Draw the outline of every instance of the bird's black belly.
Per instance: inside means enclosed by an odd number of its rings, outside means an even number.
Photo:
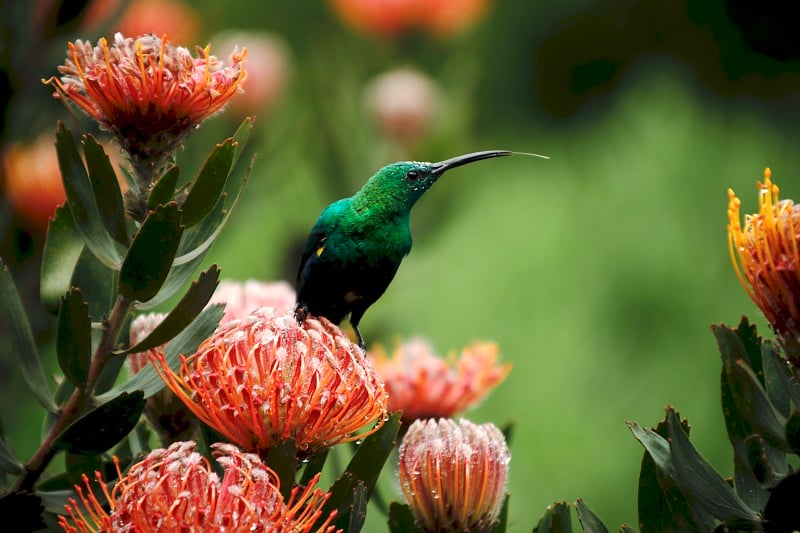
[[[336,262],[325,261],[320,258],[312,258],[306,264],[300,273],[297,286],[298,304],[305,306],[310,314],[324,317],[339,325],[348,314],[355,311],[362,313],[384,293],[399,267],[399,263],[387,260],[367,262],[367,261]]]

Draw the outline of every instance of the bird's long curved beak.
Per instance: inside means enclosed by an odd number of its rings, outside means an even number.
[[[448,170],[467,164],[481,160],[490,158],[513,155],[515,152],[504,150],[488,150],[461,155],[439,162],[432,164],[432,174],[439,176]]]

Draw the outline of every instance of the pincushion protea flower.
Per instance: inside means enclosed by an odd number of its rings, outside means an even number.
[[[202,343],[194,355],[182,358],[179,375],[170,370],[162,353],[154,354],[153,360],[160,375],[170,389],[205,423],[244,449],[253,452],[264,452],[280,442],[292,439],[300,450],[312,450],[362,438],[381,428],[386,415],[386,393],[383,384],[367,362],[360,348],[349,340],[339,328],[324,318],[307,320],[300,326],[289,309],[282,313],[265,306],[244,318],[219,327],[211,337]],[[364,428],[377,418],[377,424],[369,430]]]
[[[389,411],[401,410],[403,420],[408,423],[416,419],[450,417],[478,403],[496,386],[504,380],[511,368],[510,364],[498,365],[499,348],[495,343],[478,342],[465,347],[457,360],[454,352],[445,360],[437,356],[429,343],[419,339],[413,339],[397,346],[390,359],[380,345],[369,351],[369,357],[377,373],[384,381],[389,397]]]
[[[76,484],[80,503],[73,498],[65,508],[68,514],[59,517],[59,525],[67,532],[114,531],[158,532],[162,531],[225,532],[309,532],[321,516],[321,508],[330,495],[314,488],[320,476],[312,479],[305,488],[294,487],[288,502],[284,501],[279,489],[277,475],[255,455],[243,453],[233,445],[220,443],[213,445],[215,458],[223,470],[222,479],[213,471],[210,462],[194,450],[195,442],[176,442],[166,449],[154,449],[144,460],[132,466],[125,476],[121,474],[119,464],[115,459],[120,479],[111,491],[98,472],[94,474],[108,505],[108,510],[95,494],[88,476],[83,475],[84,489]],[[329,524],[335,516],[335,511],[314,531],[329,532],[334,529]]]
[[[198,57],[193,57],[187,48],[174,46],[164,37],[145,35],[133,38],[117,33],[112,44],[101,38],[96,46],[81,40],[68,43],[69,52],[66,63],[59,67],[60,76],[45,81],[56,88],[55,96],[76,104],[103,127],[114,133],[130,156],[137,175],[147,185],[178,145],[201,121],[219,111],[239,89],[245,77],[244,63],[246,51],[236,52],[231,56],[231,66],[226,66],[210,53],[210,47],[198,48]]]
[[[243,282],[234,280],[222,279],[210,300],[208,304],[221,303],[225,304],[225,311],[220,323],[222,325],[234,319],[243,318],[260,307],[272,307],[279,311],[294,309],[296,301],[296,292],[289,283],[285,281],[264,282],[252,279],[247,280]]]
[[[427,532],[452,531],[489,531],[498,518],[505,494],[510,458],[510,454],[501,430],[491,424],[477,425],[463,419],[457,423],[450,419],[415,421],[409,428],[399,449],[399,479],[402,491],[420,527]]]
[[[740,213],[741,202],[729,188],[728,228],[731,259],[737,275],[746,292],[761,310],[777,333],[786,341],[796,344],[800,339],[800,255],[797,242],[800,237],[800,207],[793,204],[791,200],[779,200],[779,187],[771,181],[771,172],[768,167],[764,172],[764,183],[758,183],[759,195],[759,213],[745,216],[743,228],[741,224]]]

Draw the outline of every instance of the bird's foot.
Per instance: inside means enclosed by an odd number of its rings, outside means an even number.
[[[366,348],[364,340],[362,336],[358,327],[357,326],[353,326],[354,331],[357,337],[359,347],[366,353]]]
[[[298,324],[302,324],[305,320],[308,315],[308,307],[304,304],[298,304],[294,311],[294,316],[298,323]]]

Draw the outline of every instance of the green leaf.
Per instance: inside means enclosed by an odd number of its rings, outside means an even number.
[[[231,171],[236,145],[233,139],[229,138],[222,143],[217,145],[206,160],[181,207],[183,224],[188,227],[194,225],[208,215],[219,199],[225,187],[226,182]]]
[[[111,400],[84,414],[57,436],[54,443],[55,448],[78,454],[99,454],[109,449],[125,437],[136,425],[146,404],[143,391],[135,391],[131,393],[123,392]]]
[[[785,439],[785,418],[774,408],[753,371],[741,360],[732,364],[728,363],[722,366],[728,376],[734,400],[742,417],[750,423],[754,429],[766,437],[773,444],[784,450],[789,449]]]
[[[74,288],[67,293],[63,299],[57,322],[56,339],[56,351],[60,368],[66,377],[77,387],[82,387],[85,383],[90,364],[91,354],[91,321],[89,316],[88,305],[84,302],[80,289]]]
[[[7,442],[5,438],[0,438],[0,472],[7,473],[13,475],[19,475],[24,474],[25,470],[23,465],[16,457]]]
[[[609,533],[608,529],[594,512],[587,506],[583,500],[579,498],[575,503],[575,505],[580,523],[584,533]]]
[[[534,529],[534,533],[572,533],[570,506],[567,502],[557,502],[548,507],[537,525]]]
[[[665,437],[667,433],[666,420],[658,424],[655,429],[642,428],[633,422],[626,423],[634,436],[645,448],[640,474],[638,492],[638,511],[639,525],[642,533],[655,532],[711,531],[714,527],[714,519],[705,510],[688,502],[675,481],[675,471],[668,442]],[[688,431],[688,423],[683,427]]]
[[[757,513],[751,509],[738,497],[730,486],[697,451],[690,442],[675,411],[668,409],[667,418],[667,425],[670,439],[669,448],[671,452],[676,475],[675,480],[685,495],[694,499],[717,519],[724,521],[735,519],[757,522],[759,518]]]
[[[110,161],[103,148],[92,135],[85,135],[84,140],[84,152],[90,180],[100,218],[109,235],[123,246],[128,246],[128,239],[122,195],[117,177]]]
[[[235,152],[231,167],[234,168],[243,152],[245,147],[254,128],[255,119],[254,115],[249,117],[245,118],[237,129],[232,138],[235,146]]]
[[[285,501],[288,501],[295,484],[295,474],[297,470],[297,447],[293,439],[288,439],[272,447],[265,456],[265,464],[271,468],[279,477],[281,493]]]
[[[765,376],[765,386],[770,402],[784,417],[788,417],[791,411],[791,402],[793,398],[796,402],[800,402],[800,389],[796,383],[792,384],[791,372],[789,364],[783,357],[778,346],[773,341],[764,341],[762,345],[762,358]],[[800,403],[796,403],[799,407]]]
[[[88,248],[84,247],[73,272],[71,285],[80,288],[83,295],[89,306],[89,314],[97,322],[108,316],[117,294],[118,271],[110,269],[97,258]]]
[[[353,489],[352,502],[348,526],[346,531],[354,533],[359,533],[362,529],[366,518],[367,506],[369,499],[367,494],[368,490],[363,481],[358,481]]]
[[[177,165],[171,165],[161,177],[155,183],[148,198],[148,207],[151,211],[159,205],[164,205],[168,203],[172,200],[180,174],[180,167]]]
[[[762,360],[762,339],[757,333],[757,329],[754,324],[750,324],[746,316],[742,316],[740,323],[733,332],[737,335],[741,342],[745,352],[739,355],[748,363],[763,385],[764,383],[764,376]]]
[[[213,333],[223,314],[224,307],[218,304],[214,304],[205,309],[192,323],[172,340],[165,348],[165,359],[170,368],[175,369],[180,365],[180,354],[188,355],[193,354],[201,343]],[[143,391],[146,399],[160,391],[165,385],[151,364],[141,370],[126,382],[101,395],[96,396],[97,401],[106,401],[123,392]]]
[[[228,197],[227,193],[221,197],[211,214],[205,218],[198,224],[185,231],[179,248],[178,255],[173,262],[173,267],[161,290],[153,299],[138,306],[142,310],[152,309],[165,302],[188,282],[228,220],[240,198],[249,175],[250,167],[239,187],[230,209],[226,207]],[[228,180],[229,187],[234,180]]]
[[[181,225],[181,214],[176,203],[170,203],[165,206],[158,206],[155,210],[150,212],[134,238],[120,270],[119,283],[119,293],[132,300],[146,302],[156,295],[166,279],[177,251],[183,229]]]
[[[100,216],[91,183],[70,131],[64,127],[63,123],[59,122],[56,134],[56,148],[68,205],[74,221],[75,227],[82,237],[85,244],[100,261],[111,269],[118,269],[121,258],[114,242],[106,230]]]
[[[390,533],[406,533],[423,531],[417,525],[412,511],[409,505],[396,502],[390,504],[387,522],[388,528]]]
[[[786,438],[788,443],[796,455],[800,455],[800,410],[796,410],[789,416],[786,426]]]
[[[307,485],[315,475],[321,472],[325,464],[330,448],[324,448],[317,451],[306,463],[303,473],[299,482],[300,485]]]
[[[73,271],[84,246],[82,239],[75,229],[71,214],[65,203],[56,209],[54,217],[50,222],[42,254],[42,261],[40,283],[40,294],[41,300],[46,309],[54,314],[58,312],[62,297],[70,288]]]
[[[390,414],[381,429],[364,439],[351,459],[345,471],[334,483],[331,488],[331,496],[322,509],[322,517],[327,517],[334,509],[338,510],[336,521],[337,527],[346,528],[349,523],[353,491],[357,483],[361,482],[366,486],[368,500],[372,493],[383,466],[396,444],[396,439],[400,426],[400,412]]]
[[[173,309],[155,329],[145,338],[135,345],[119,353],[135,353],[142,352],[161,345],[167,342],[191,323],[205,307],[216,289],[219,277],[219,271],[216,265],[212,265],[209,269],[201,273],[198,279],[192,283],[185,295]]]
[[[0,258],[0,323],[5,324],[10,341],[11,351],[15,354],[17,363],[30,389],[39,402],[48,412],[55,413],[57,408],[43,371],[30,326],[20,298],[10,273]]]

